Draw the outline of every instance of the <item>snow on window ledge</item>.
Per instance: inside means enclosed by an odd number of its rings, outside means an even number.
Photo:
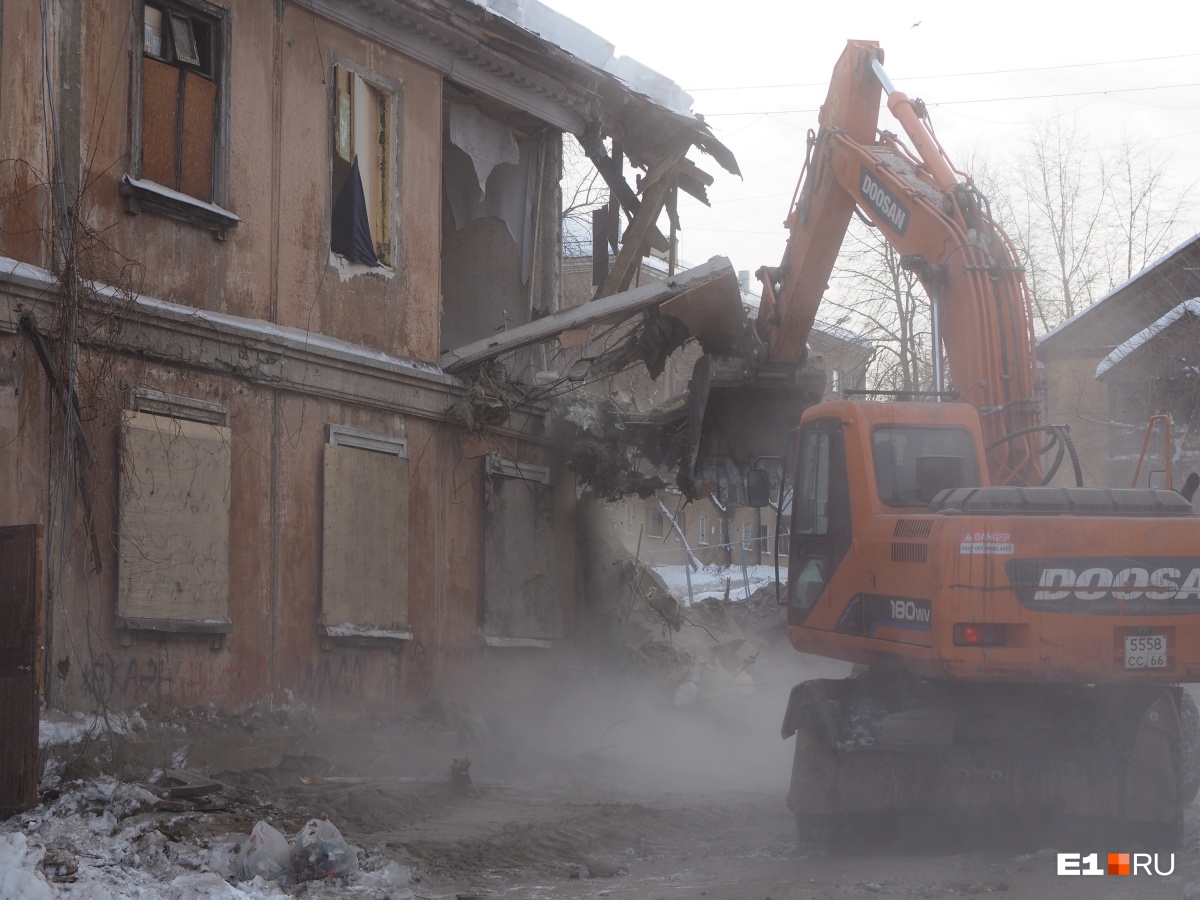
[[[201,224],[216,231],[218,238],[224,241],[229,228],[237,226],[241,220],[236,214],[215,204],[199,200],[189,195],[149,180],[133,178],[126,173],[121,179],[120,192],[126,199],[126,208],[130,213],[139,214],[143,205],[147,208],[176,218]]]
[[[344,282],[353,278],[365,275],[373,275],[386,280],[393,280],[396,275],[396,270],[390,267],[382,265],[377,267],[351,262],[341,255],[331,251],[329,255],[329,265],[337,269],[340,281]]]
[[[346,622],[333,625],[323,624],[319,626],[327,638],[342,638],[375,641],[408,641],[413,639],[413,631],[409,628],[400,627],[394,628],[383,628]]]

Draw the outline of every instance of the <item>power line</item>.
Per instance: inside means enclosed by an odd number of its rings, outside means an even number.
[[[1196,87],[1200,86],[1200,82],[1178,84],[1121,88],[1099,90],[1015,96],[942,101],[925,101],[928,107],[940,107],[957,105],[1020,101],[1029,100],[1112,95],[1126,93]],[[704,118],[756,115],[810,114],[818,112],[819,108],[806,109],[741,111],[735,112],[703,112]]]
[[[894,81],[910,81],[943,78],[974,77],[983,76],[1084,68],[1156,61],[1164,61],[1197,57],[1198,53],[1133,59],[1019,68],[935,75],[911,76],[897,76]],[[723,91],[823,87],[828,86],[828,81],[807,83],[775,84],[716,87],[686,88],[689,93],[696,93],[710,91]]]

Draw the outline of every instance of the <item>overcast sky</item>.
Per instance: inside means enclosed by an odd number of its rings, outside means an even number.
[[[713,207],[682,207],[681,257],[694,264],[724,254],[741,270],[779,262],[783,249],[782,221],[802,164],[806,131],[814,127],[833,67],[848,38],[877,40],[886,52],[885,65],[897,88],[927,101],[938,136],[956,162],[976,148],[998,163],[1014,151],[1036,117],[1060,115],[1076,120],[1095,148],[1114,145],[1125,133],[1171,155],[1170,169],[1182,184],[1200,180],[1200,6],[1194,2],[1083,3],[1054,0],[981,3],[778,0],[736,0],[719,4],[686,0],[544,0],[551,6],[615,44],[617,54],[630,56],[674,80],[693,95],[693,107],[738,157],[745,181],[724,173],[711,159],[700,163],[718,179],[710,191]],[[1200,231],[1200,209],[1189,218],[1188,232]],[[901,131],[884,109],[880,126]]]

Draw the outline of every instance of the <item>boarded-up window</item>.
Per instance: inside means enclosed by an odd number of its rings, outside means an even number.
[[[329,441],[325,447],[322,588],[320,624],[328,637],[400,640],[412,637],[408,627],[408,472],[407,443],[401,439],[336,426],[329,426]]]
[[[562,613],[556,566],[554,516],[554,494],[548,471],[541,467],[495,460],[489,463],[484,534],[483,635],[490,644],[515,643],[536,646],[562,636]]]
[[[334,95],[333,116],[333,166],[331,186],[331,249],[351,262],[372,266],[392,264],[390,246],[390,189],[391,131],[389,125],[389,94],[345,66],[335,66],[333,72]]]
[[[214,162],[219,110],[219,22],[186,6],[148,4],[144,5],[144,29],[141,58],[140,157],[139,178],[160,184],[204,202],[214,202]]]
[[[127,412],[122,450],[118,616],[127,627],[169,627],[171,622],[215,626],[228,622],[230,498],[230,430],[227,426],[138,412]]]

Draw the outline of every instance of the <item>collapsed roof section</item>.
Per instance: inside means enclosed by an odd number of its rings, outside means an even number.
[[[375,36],[379,41],[440,70],[458,86],[526,112],[582,140],[589,135],[602,135],[616,141],[635,166],[652,168],[670,156],[682,140],[708,154],[731,173],[741,175],[733,155],[689,109],[691,98],[669,79],[630,58],[613,56],[613,45],[577,23],[533,0],[313,0],[313,11]],[[691,164],[683,164],[679,186],[700,194],[712,178]]]
[[[612,44],[536,0],[313,0],[313,11],[373,35],[383,43],[442,71],[460,94],[525,113],[575,136],[610,189],[613,198],[601,231],[618,254],[610,270],[603,272],[597,298],[628,289],[639,261],[652,249],[670,256],[674,271],[674,234],[678,228],[676,201],[680,189],[705,203],[713,177],[686,156],[695,147],[733,175],[741,175],[734,156],[690,110],[691,98],[669,79],[630,58],[615,56]],[[633,187],[625,180],[624,160],[640,172]],[[664,236],[657,222],[665,209],[672,234]],[[621,212],[628,222],[619,238]]]

